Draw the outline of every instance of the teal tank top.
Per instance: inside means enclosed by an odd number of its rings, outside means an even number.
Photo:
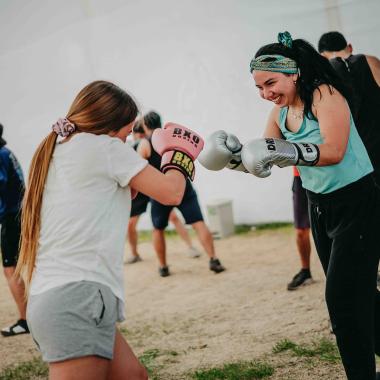
[[[339,163],[334,165],[317,167],[319,166],[297,166],[303,183],[303,187],[315,193],[330,193],[358,180],[373,171],[373,167],[365,147],[357,131],[351,113],[350,116],[350,130],[347,148],[343,160]],[[295,133],[288,130],[286,126],[286,120],[288,107],[283,107],[280,111],[280,115],[279,119],[281,132],[287,141],[294,142],[303,142],[316,144],[318,145],[323,143],[323,139],[320,133],[318,121],[309,119],[304,116],[300,129]]]

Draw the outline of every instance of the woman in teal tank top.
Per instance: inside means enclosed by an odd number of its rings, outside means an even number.
[[[358,134],[346,100],[347,92],[327,60],[323,57],[306,41],[298,39],[293,41],[289,33],[279,33],[279,42],[261,47],[251,62],[251,73],[262,98],[274,103],[263,138],[251,141],[242,148],[241,154],[242,162],[247,171],[260,177],[269,177],[273,164],[280,167],[296,165],[308,194],[310,221],[316,248],[326,276],[326,300],[330,317],[348,380],[376,380],[375,353],[380,355],[380,294],[376,286],[377,271],[379,260],[380,200],[379,191],[372,178],[373,168],[365,148]]]

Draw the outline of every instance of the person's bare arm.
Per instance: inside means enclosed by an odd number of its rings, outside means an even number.
[[[348,105],[345,99],[337,90],[333,89],[333,93],[331,94],[327,85],[323,85],[319,87],[321,93],[317,90],[314,91],[313,102],[313,109],[319,124],[321,135],[323,139],[323,143],[319,145],[320,155],[317,166],[325,166],[337,164],[342,160],[345,154],[348,142],[350,127],[350,113]]]
[[[373,56],[370,56],[366,55],[366,58],[369,66],[371,70],[373,76],[378,86],[380,86],[380,61],[377,57]]]
[[[151,146],[148,140],[144,138],[145,139],[142,139],[138,146],[137,151],[142,157],[148,160],[150,158],[151,154]]]
[[[134,189],[148,196],[165,205],[178,205],[181,201],[183,197],[185,187],[185,183],[183,174],[176,170],[170,170],[164,174],[149,164],[148,166],[131,179],[130,186]],[[138,146],[137,151],[142,157],[148,160],[152,154],[151,145],[147,139],[143,139]]]
[[[275,106],[271,111],[269,115],[265,130],[264,131],[263,137],[267,138],[267,137],[283,139],[284,138],[281,132],[279,125],[279,120],[280,108]]]
[[[169,170],[164,174],[152,166],[148,164],[144,169],[134,176],[129,183],[132,188],[148,196],[165,205],[177,205],[181,203],[184,193],[186,182],[183,174],[177,170]]]

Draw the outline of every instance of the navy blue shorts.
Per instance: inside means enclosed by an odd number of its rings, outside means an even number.
[[[131,210],[130,215],[130,217],[138,216],[146,212],[148,203],[149,203],[150,198],[145,195],[139,192],[135,199],[132,200]]]
[[[19,253],[19,245],[20,241],[21,229],[20,217],[19,213],[13,213],[5,216],[1,224],[1,241],[2,261],[4,267],[12,267],[16,266]]]
[[[192,224],[204,220],[203,217],[198,200],[197,195],[189,180],[187,180],[186,185],[184,196],[180,205],[176,206],[167,206],[160,203],[154,200],[151,200],[151,213],[152,223],[155,229],[163,230],[167,227],[170,213],[174,207],[178,208],[185,220],[186,224]]]
[[[293,194],[293,203],[294,221],[294,225],[296,229],[303,229],[310,228],[309,214],[308,209],[308,200],[306,190],[302,186],[302,182],[300,176],[294,176],[293,184],[292,188]]]

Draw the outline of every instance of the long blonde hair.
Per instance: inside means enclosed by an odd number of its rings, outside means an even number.
[[[118,131],[124,126],[134,121],[138,113],[137,105],[130,95],[112,83],[104,81],[95,81],[83,88],[76,97],[70,108],[66,118],[76,126],[76,131],[97,134],[107,134],[112,131]],[[21,223],[21,239],[20,252],[15,275],[21,275],[24,279],[28,289],[31,280],[35,264],[39,241],[41,222],[41,211],[44,189],[49,169],[50,161],[56,145],[57,136],[56,132],[51,132],[40,144],[33,157],[30,167],[27,186],[22,206]]]

